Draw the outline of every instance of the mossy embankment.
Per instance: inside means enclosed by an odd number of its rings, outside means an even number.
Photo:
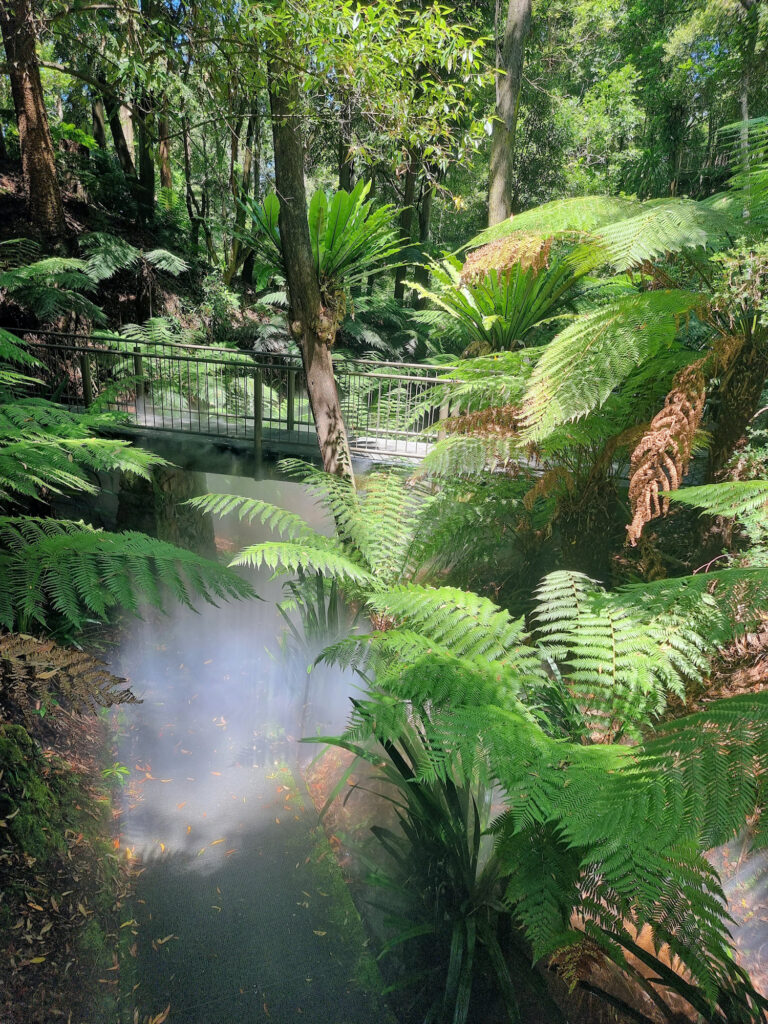
[[[42,718],[39,728],[0,721],[0,1018],[7,1024],[46,1024],[59,1019],[72,1024],[98,1024],[115,1019],[120,983],[119,928],[122,904],[127,895],[129,881],[113,848],[113,797],[102,773],[109,737],[103,720],[61,713],[54,724]]]

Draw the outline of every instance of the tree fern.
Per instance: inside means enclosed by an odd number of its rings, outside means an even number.
[[[558,664],[595,737],[615,738],[627,731],[631,733],[665,708],[669,692],[683,698],[688,684],[699,681],[708,668],[707,653],[713,653],[713,645],[705,636],[710,618],[706,595],[699,596],[695,608],[687,605],[679,615],[674,607],[650,613],[650,609],[623,599],[620,593],[609,594],[581,573],[557,572],[548,575],[536,591],[537,604],[532,617],[544,648]]]
[[[614,389],[620,385],[634,368],[671,346],[683,320],[702,300],[697,293],[674,290],[662,290],[636,294],[580,318],[564,330],[548,345],[533,371],[524,405],[528,436],[532,439],[544,438],[558,424],[578,419],[603,404]]]
[[[10,633],[0,636],[0,716],[8,720],[22,719],[28,724],[34,716],[45,715],[56,716],[60,709],[89,712],[121,703],[137,702],[125,680],[110,673],[104,664],[85,652],[67,649],[48,639],[38,639],[27,635]]]
[[[768,480],[737,480],[708,485],[687,487],[669,495],[670,500],[682,504],[702,509],[705,514],[745,519],[757,514],[768,517]]]
[[[565,232],[591,232],[595,229],[630,217],[641,209],[641,204],[635,200],[606,196],[585,196],[574,198],[555,200],[517,215],[480,233],[471,240],[468,247],[483,245],[518,232],[536,232],[546,236]]]
[[[0,566],[5,584],[0,593],[0,624],[9,629],[45,626],[52,608],[70,626],[80,629],[86,620],[95,616],[103,618],[112,610],[121,607],[137,613],[143,600],[160,607],[164,591],[189,606],[196,595],[208,600],[253,596],[251,585],[234,573],[193,553],[138,533],[111,534],[80,523],[22,516],[1,516],[0,521]]]
[[[768,696],[760,695],[731,708],[726,701],[691,719],[669,725],[645,748],[581,745],[553,739],[519,705],[507,679],[478,663],[457,664],[432,654],[380,678],[382,690],[357,703],[347,735],[358,753],[366,734],[380,740],[389,758],[383,770],[391,778],[403,750],[411,787],[422,787],[425,801],[436,785],[461,786],[494,781],[504,790],[507,809],[494,825],[496,876],[503,881],[509,910],[522,927],[536,960],[589,936],[601,953],[632,974],[625,953],[637,953],[633,938],[646,923],[653,928],[653,952],[639,950],[643,960],[656,968],[653,982],[658,999],[671,989],[710,1022],[762,1021],[768,1003],[754,991],[746,974],[733,966],[726,910],[716,874],[700,854],[702,844],[731,837],[754,806],[756,786],[768,748]],[[663,964],[662,946],[679,959],[690,980]],[[411,856],[417,861],[426,852],[411,829]],[[424,704],[425,678],[431,695]]]
[[[182,258],[164,249],[154,249],[147,252],[137,248],[122,238],[105,232],[94,232],[82,237],[80,241],[81,246],[86,255],[84,267],[86,273],[93,281],[98,282],[108,279],[121,270],[135,270],[144,262],[157,269],[176,276],[186,270],[188,265]]]

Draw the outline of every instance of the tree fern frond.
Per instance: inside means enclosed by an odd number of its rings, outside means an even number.
[[[9,363],[25,366],[40,366],[39,361],[24,347],[24,343],[11,332],[4,328],[0,327],[0,362]]]
[[[78,712],[93,712],[116,704],[137,702],[125,679],[116,676],[109,672],[104,664],[85,652],[63,648],[50,639],[40,639],[22,634],[11,633],[0,636],[0,701],[6,716],[17,711],[22,720],[29,722],[42,711],[54,717],[61,705]]]
[[[516,215],[501,223],[485,230],[471,240],[467,247],[474,248],[511,235],[518,232],[535,232],[544,235],[553,235],[569,232],[584,233],[591,232],[598,228],[632,216],[643,207],[639,201],[609,196],[584,196],[553,201]]]
[[[701,296],[696,293],[676,290],[658,290],[627,297],[584,316],[562,331],[545,349],[532,374],[524,404],[528,438],[542,439],[559,424],[577,419],[603,404],[612,392],[634,368],[672,345],[682,320],[701,303]]]
[[[704,513],[715,516],[723,516],[731,518],[752,517],[756,512],[768,516],[768,480],[753,480],[726,481],[721,483],[689,487],[669,493],[669,499],[678,503],[702,509]]]
[[[251,523],[256,520],[273,530],[282,537],[292,540],[307,536],[317,536],[316,532],[297,514],[259,499],[254,499],[228,494],[207,493],[190,499],[184,503],[202,512],[219,516],[236,513],[239,519]]]
[[[444,646],[455,655],[471,659],[482,658],[501,662],[517,671],[522,676],[541,678],[542,672],[536,652],[527,645],[523,619],[513,620],[508,613],[489,600],[472,593],[449,587],[433,588],[410,584],[395,587],[385,592],[370,595],[368,603],[377,613],[388,616]]]
[[[76,522],[22,516],[14,517],[2,516],[0,520],[0,566],[6,585],[0,593],[0,623],[8,629],[33,623],[44,625],[51,607],[72,626],[79,628],[89,616],[105,617],[112,608],[121,607],[136,613],[143,599],[159,605],[160,592],[157,584],[166,587],[180,600],[189,605],[196,595],[208,600],[255,596],[251,586],[232,571],[183,549],[135,532],[112,534]]]
[[[374,578],[361,564],[345,553],[336,540],[317,535],[313,537],[303,537],[295,541],[266,542],[249,546],[239,552],[231,562],[231,566],[246,565],[257,567],[263,564],[279,573],[296,572],[321,573],[326,577],[359,584],[371,584]]]

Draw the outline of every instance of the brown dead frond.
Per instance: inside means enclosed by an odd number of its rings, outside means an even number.
[[[548,265],[548,260],[553,238],[537,234],[522,233],[492,242],[470,253],[467,258],[461,273],[461,284],[474,284],[492,270],[502,273],[519,264],[523,270],[532,269],[537,273]]]
[[[668,500],[663,493],[678,489],[690,462],[694,440],[701,421],[704,407],[706,380],[703,369],[703,359],[676,373],[672,389],[667,396],[663,407],[652,420],[648,429],[634,450],[631,457],[629,495],[633,517],[627,529],[629,542],[634,546],[641,535],[644,524],[667,512]]]
[[[475,412],[461,414],[449,418],[440,422],[440,429],[451,434],[509,437],[515,436],[518,432],[520,427],[520,411],[517,406],[506,405],[483,409]]]
[[[11,634],[0,635],[0,717],[19,717],[27,722],[41,714],[54,714],[63,707],[79,712],[96,712],[99,708],[121,703],[133,703],[137,700],[124,679],[110,673],[104,664],[86,653],[62,647],[49,639],[42,640],[23,634]]]
[[[575,486],[575,480],[573,474],[563,466],[556,466],[543,473],[534,486],[524,495],[523,500],[524,507],[530,511],[539,498],[547,499],[551,494],[564,489],[573,494]]]

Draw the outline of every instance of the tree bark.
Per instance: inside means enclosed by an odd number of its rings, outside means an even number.
[[[66,230],[61,192],[56,172],[54,151],[45,104],[36,49],[36,30],[30,0],[14,0],[10,2],[0,3],[0,28],[7,58],[8,71],[17,122],[22,165],[22,175],[30,219],[37,229],[51,237],[62,237]]]
[[[161,187],[167,189],[172,189],[173,184],[170,154],[169,125],[167,110],[165,106],[158,120],[158,149],[160,172],[160,179]]]
[[[139,179],[137,193],[140,221],[151,222],[154,217],[155,185],[155,163],[152,148],[152,130],[154,122],[154,104],[150,95],[144,93],[139,104],[138,147],[138,163]]]
[[[252,176],[252,166],[254,151],[254,135],[260,130],[258,110],[258,105],[247,117],[246,132],[240,178],[238,183],[237,177],[233,175],[233,197],[235,201],[235,218],[230,259],[224,272],[224,282],[228,287],[241,265],[246,254],[241,238],[245,227],[246,213],[241,201],[249,194]]]
[[[532,0],[509,0],[507,15],[498,68],[505,73],[496,75],[496,119],[493,124],[490,172],[488,224],[492,226],[508,218],[512,211],[514,152],[524,56],[524,43],[530,29]],[[497,24],[499,11],[497,3]]]
[[[0,161],[5,161],[7,158],[7,151],[4,133],[2,123],[0,123]]]
[[[348,101],[344,106],[340,114],[338,152],[338,171],[339,189],[351,192],[353,187],[354,163],[350,153],[350,149],[352,141],[350,127],[351,107]]]
[[[274,66],[268,65],[268,80],[272,125],[276,192],[280,200],[279,225],[289,299],[289,322],[301,352],[310,404],[314,418],[322,461],[326,471],[353,481],[350,452],[334,376],[331,349],[335,337],[336,325],[323,307],[311,248],[304,177],[304,153],[298,118],[298,84],[295,77],[281,82]]]
[[[121,117],[121,107],[119,101],[109,92],[105,82],[102,95],[116,154],[122,170],[126,177],[135,178],[136,172],[132,150],[132,139],[130,146],[124,130],[124,123]]]
[[[411,242],[416,182],[416,175],[415,162],[411,154],[409,164],[405,174],[403,200],[403,206],[399,219],[399,226],[403,244],[407,247]],[[400,304],[404,301],[407,267],[403,265],[396,268],[395,275],[394,297]]]
[[[423,262],[426,258],[426,249],[429,242],[435,185],[433,181],[425,179],[419,209],[419,240],[421,248],[422,262],[415,267],[414,274],[414,279],[424,287],[427,288],[429,284],[429,267]],[[416,302],[416,308],[423,308],[427,299],[420,295]]]
[[[100,96],[95,96],[92,100],[92,112],[93,134],[95,140],[101,150],[106,150],[107,146],[106,133],[106,116],[104,103]]]

